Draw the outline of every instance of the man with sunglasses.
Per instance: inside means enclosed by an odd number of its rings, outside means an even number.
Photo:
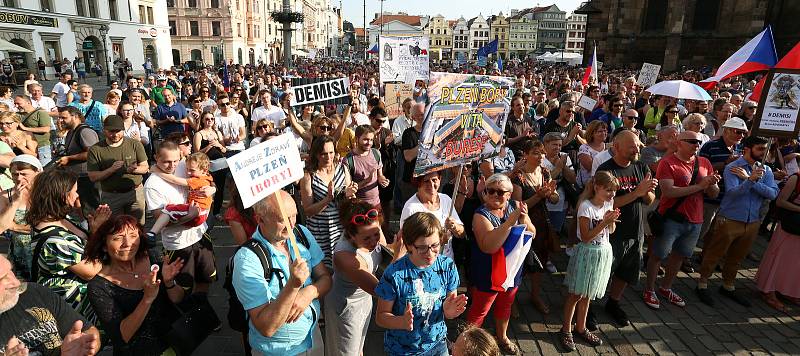
[[[270,89],[264,89],[258,92],[258,97],[260,101],[260,105],[252,110],[251,119],[251,132],[256,132],[256,123],[262,119],[267,119],[273,123],[273,127],[277,130],[283,127],[283,122],[286,118],[286,113],[279,107],[272,105],[272,95]]]
[[[685,300],[672,290],[672,284],[684,259],[690,257],[699,237],[703,221],[703,196],[716,197],[719,192],[718,182],[722,179],[714,170],[709,159],[697,155],[701,141],[700,134],[692,131],[683,131],[677,137],[677,149],[674,154],[666,156],[658,162],[656,177],[659,181],[661,192],[658,211],[663,218],[663,234],[654,237],[647,262],[647,279],[643,296],[646,305],[654,309],[660,309],[660,303],[657,294],[663,297],[671,303],[681,307],[685,306]],[[656,292],[656,282],[659,266],[667,258],[667,268],[660,286]]]
[[[751,306],[749,299],[735,291],[734,283],[738,272],[740,262],[749,254],[753,242],[758,235],[760,223],[760,211],[763,201],[777,199],[778,189],[771,168],[761,163],[767,153],[767,138],[752,136],[743,139],[743,155],[724,167],[725,194],[712,229],[714,237],[705,243],[703,249],[703,257],[696,292],[701,301],[711,307],[715,303],[708,290],[708,280],[719,262],[724,258],[722,277],[724,283],[719,289],[720,294],[745,307]],[[732,121],[741,119],[733,118],[726,125]]]
[[[217,104],[219,108],[219,112],[216,116],[217,127],[222,133],[227,152],[226,151],[227,158],[246,149],[244,142],[247,134],[246,127],[246,123],[243,116],[235,111],[231,106],[230,99],[227,94],[223,93],[218,96]]]

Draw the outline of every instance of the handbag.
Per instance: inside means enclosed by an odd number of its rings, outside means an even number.
[[[667,209],[663,215],[663,216],[659,213],[657,208],[649,213],[647,217],[647,221],[649,225],[652,236],[660,236],[663,232],[665,219],[670,219],[682,223],[687,221],[686,217],[676,211],[689,195],[678,198],[674,205]],[[691,186],[697,177],[699,169],[699,158],[696,157],[693,168],[692,176],[688,185]]]
[[[196,348],[209,336],[214,329],[220,325],[220,321],[206,297],[193,294],[187,298],[187,300],[179,305],[175,306],[180,315],[171,325],[170,331],[166,335],[165,339],[178,356],[191,355]]]
[[[780,228],[789,234],[800,235],[800,213],[783,208],[777,206],[777,218],[780,222]],[[795,187],[787,201],[793,204],[795,200],[800,192],[800,174],[796,173],[792,175],[798,177]]]

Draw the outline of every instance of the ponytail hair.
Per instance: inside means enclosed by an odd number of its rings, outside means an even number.
[[[613,175],[607,171],[597,171],[593,177],[586,184],[582,193],[579,198],[579,204],[584,200],[592,199],[595,194],[594,185],[599,186],[604,188],[618,190],[619,188],[619,182],[617,178]]]

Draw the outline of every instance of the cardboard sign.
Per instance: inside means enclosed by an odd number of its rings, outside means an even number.
[[[597,100],[594,99],[586,95],[582,95],[577,104],[577,106],[587,110],[590,111],[594,110],[596,103],[597,105]]]
[[[398,37],[381,36],[379,40],[380,51],[379,56],[380,79],[381,83],[390,82],[403,82],[409,84],[413,84],[418,80],[427,81],[430,73],[429,64],[429,38],[420,36]]]
[[[290,104],[292,106],[298,106],[330,100],[348,96],[350,92],[349,85],[350,87],[349,79],[345,77],[336,79],[297,86],[291,88],[293,95]]]
[[[661,67],[662,66],[654,64],[648,63],[644,63],[637,78],[637,84],[645,88],[649,87],[655,84],[657,80]]]
[[[413,176],[420,176],[440,170],[462,165],[477,160],[496,156],[500,150],[507,118],[510,108],[511,88],[515,82],[514,78],[480,75],[433,72],[428,90],[431,102],[420,137],[419,151]]]
[[[764,88],[766,95],[762,95],[754,120],[753,128],[754,134],[761,136],[774,137],[797,138],[799,129],[798,124],[798,118],[800,114],[800,70],[774,69],[768,73]]]
[[[402,104],[407,98],[412,98],[413,92],[413,86],[410,84],[401,84],[387,83],[385,86],[385,91],[384,104],[389,118],[395,118],[403,115]]]
[[[296,142],[292,133],[287,133],[263,142],[227,159],[227,162],[245,208],[249,207],[271,194],[279,190],[285,186],[302,178],[304,165],[299,152]]]

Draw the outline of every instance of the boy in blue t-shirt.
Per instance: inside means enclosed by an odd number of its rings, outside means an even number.
[[[460,281],[453,261],[448,257],[439,254],[441,246],[442,227],[437,217],[427,212],[419,212],[410,216],[406,221],[401,232],[404,244],[408,253],[389,266],[375,289],[375,293],[379,297],[376,314],[376,324],[387,329],[384,336],[385,351],[390,355],[448,355],[446,338],[447,330],[444,320],[458,317],[466,308],[467,296],[455,293]]]

